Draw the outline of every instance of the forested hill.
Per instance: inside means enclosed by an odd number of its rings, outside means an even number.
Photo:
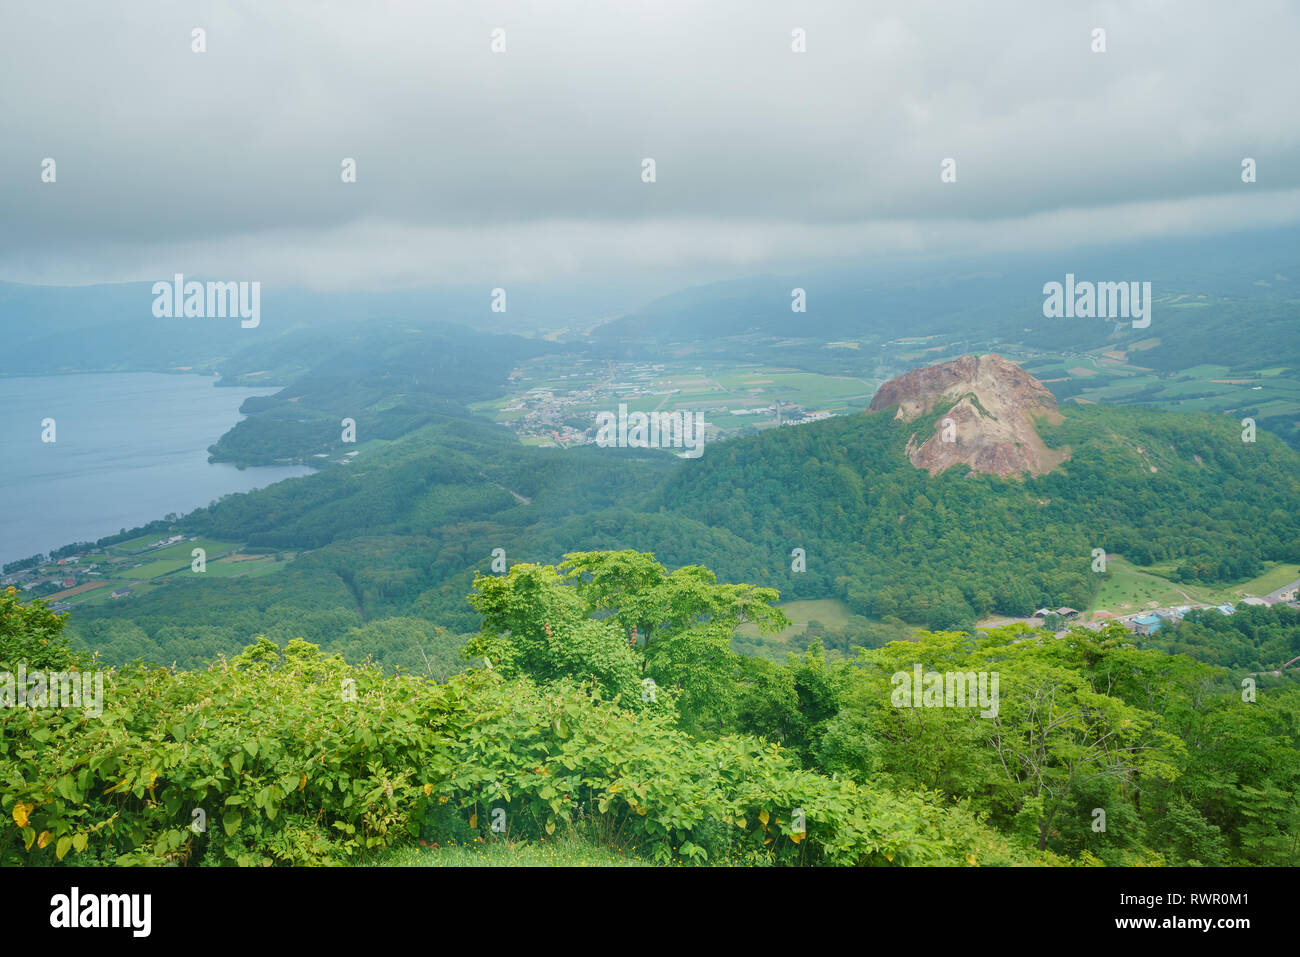
[[[321,460],[376,440],[392,441],[431,424],[470,418],[465,404],[500,395],[512,369],[536,356],[563,351],[566,347],[539,340],[476,331],[448,323],[416,324],[394,320],[335,325],[327,337],[311,329],[291,332],[254,355],[239,354],[222,366],[223,382],[256,385],[260,368],[282,369],[291,378],[277,394],[247,400],[242,410],[250,414],[209,449],[213,459],[242,465],[302,462],[320,466]],[[356,425],[351,444],[344,444],[341,425],[346,417]],[[491,447],[500,443],[495,434],[482,440]],[[480,432],[502,432],[487,426]]]
[[[1072,450],[1069,459],[1041,477],[1001,478],[954,466],[932,476],[907,458],[908,438],[934,429],[949,409],[942,404],[908,423],[883,413],[840,418],[710,445],[701,459],[683,461],[653,450],[524,448],[503,430],[462,414],[443,415],[396,441],[368,449],[353,465],[226,499],[183,520],[177,528],[287,557],[274,576],[236,579],[184,574],[144,595],[76,611],[71,626],[76,637],[114,658],[196,663],[245,644],[252,628],[283,640],[301,636],[359,659],[372,652],[386,665],[420,666],[416,645],[443,627],[444,662],[455,663],[456,635],[477,628],[477,616],[463,601],[475,571],[487,572],[498,549],[508,562],[551,562],[579,550],[626,548],[650,551],[669,567],[705,563],[726,579],[777,587],[783,598],[843,598],[858,614],[939,628],[968,627],[989,612],[1024,616],[1040,605],[1088,607],[1103,578],[1091,569],[1095,548],[1142,566],[1160,562],[1175,581],[1230,584],[1258,575],[1262,562],[1300,560],[1300,456],[1264,431],[1250,444],[1227,417],[1067,404],[1060,425],[1037,424],[1047,448]],[[796,571],[795,549],[803,549],[807,570]]]
[[[911,464],[905,450],[918,423],[894,422],[889,415],[862,415],[757,436],[714,448],[691,468],[679,468],[647,504],[649,512],[664,511],[764,545],[772,571],[759,580],[779,586],[786,597],[844,597],[858,613],[951,628],[992,612],[1025,616],[1041,605],[1087,607],[1100,580],[1091,569],[1093,548],[1117,553],[1140,565],[1174,561],[1188,581],[1231,582],[1257,575],[1260,561],[1300,559],[1300,457],[1276,438],[1260,432],[1257,443],[1242,443],[1239,425],[1220,417],[1071,404],[1061,425],[1038,426],[1049,448],[1070,447],[1072,457],[1048,475],[1005,479],[954,468],[933,476]],[[791,572],[790,552],[805,549],[807,571]],[[706,559],[730,574],[726,555]],[[933,425],[946,412],[941,407],[926,422]]]

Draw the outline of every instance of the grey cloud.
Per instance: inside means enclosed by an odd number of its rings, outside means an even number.
[[[143,279],[177,270],[260,274],[318,285],[442,281],[445,276],[536,277],[716,266],[764,268],[823,257],[1030,246],[1059,242],[1300,220],[1300,124],[1295,123],[1300,8],[1284,3],[999,4],[987,9],[949,3],[540,3],[151,2],[12,5],[2,15],[0,101],[7,143],[0,157],[0,278],[30,281]],[[1260,183],[1244,187],[1237,174],[1244,155],[1258,159]],[[958,183],[939,183],[939,162],[950,155],[958,162]],[[338,182],[342,157],[357,158],[359,183]],[[40,159],[58,161],[58,184],[39,183]],[[808,53],[790,53],[791,28],[808,30]],[[208,53],[190,53],[190,29],[207,29]],[[1089,52],[1090,30],[1107,29],[1108,53]],[[489,53],[489,32],[506,29],[508,53]],[[643,156],[657,160],[658,183],[639,181]]]

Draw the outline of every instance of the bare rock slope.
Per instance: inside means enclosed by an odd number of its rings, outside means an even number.
[[[927,437],[914,432],[907,445],[907,455],[914,465],[934,474],[961,463],[976,471],[1001,476],[1046,474],[1070,456],[1069,448],[1047,449],[1034,426],[1039,419],[1058,424],[1062,419],[1053,394],[1028,372],[996,354],[981,356],[963,356],[950,362],[911,371],[880,386],[867,411],[876,412],[897,406],[895,420],[909,422],[934,411],[945,411]]]

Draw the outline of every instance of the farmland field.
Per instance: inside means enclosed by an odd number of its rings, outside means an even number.
[[[1262,597],[1300,577],[1300,566],[1293,564],[1278,564],[1256,578],[1232,586],[1212,588],[1203,586],[1178,584],[1161,577],[1159,573],[1172,571],[1172,567],[1159,565],[1140,568],[1117,556],[1108,558],[1108,576],[1104,580],[1090,610],[1106,610],[1116,614],[1128,614],[1148,608],[1165,607],[1183,604],[1216,604],[1239,601],[1245,595]]]
[[[791,626],[777,633],[765,637],[769,640],[785,643],[805,630],[810,621],[816,621],[833,628],[842,628],[849,625],[853,616],[851,611],[845,603],[836,599],[824,599],[822,600],[798,600],[777,605],[791,621]],[[744,624],[737,629],[738,633],[751,637],[758,637],[760,633],[756,625]]]

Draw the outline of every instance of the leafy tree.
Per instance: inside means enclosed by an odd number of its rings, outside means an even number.
[[[715,574],[701,566],[687,566],[670,572],[650,554],[625,551],[569,553],[560,568],[583,605],[585,613],[611,623],[644,655],[642,671],[657,684],[681,691],[677,704],[685,726],[700,732],[719,733],[727,729],[735,704],[735,679],[739,659],[729,646],[739,624],[754,622],[763,633],[771,633],[789,625],[787,617],[773,606],[779,596],[774,589],[718,583]]]
[[[628,705],[641,700],[641,660],[613,622],[590,619],[578,592],[566,586],[556,567],[523,563],[512,566],[506,576],[477,575],[469,603],[484,616],[482,631],[466,645],[465,655],[486,657],[504,676],[527,675],[543,683],[565,678],[594,678],[606,697],[620,697]]]
[[[65,670],[80,667],[83,663],[82,656],[72,651],[63,630],[68,616],[51,612],[46,602],[37,599],[28,604],[20,603],[18,590],[11,587],[0,591],[0,670],[16,669],[19,664],[25,665],[28,670],[42,669]]]

